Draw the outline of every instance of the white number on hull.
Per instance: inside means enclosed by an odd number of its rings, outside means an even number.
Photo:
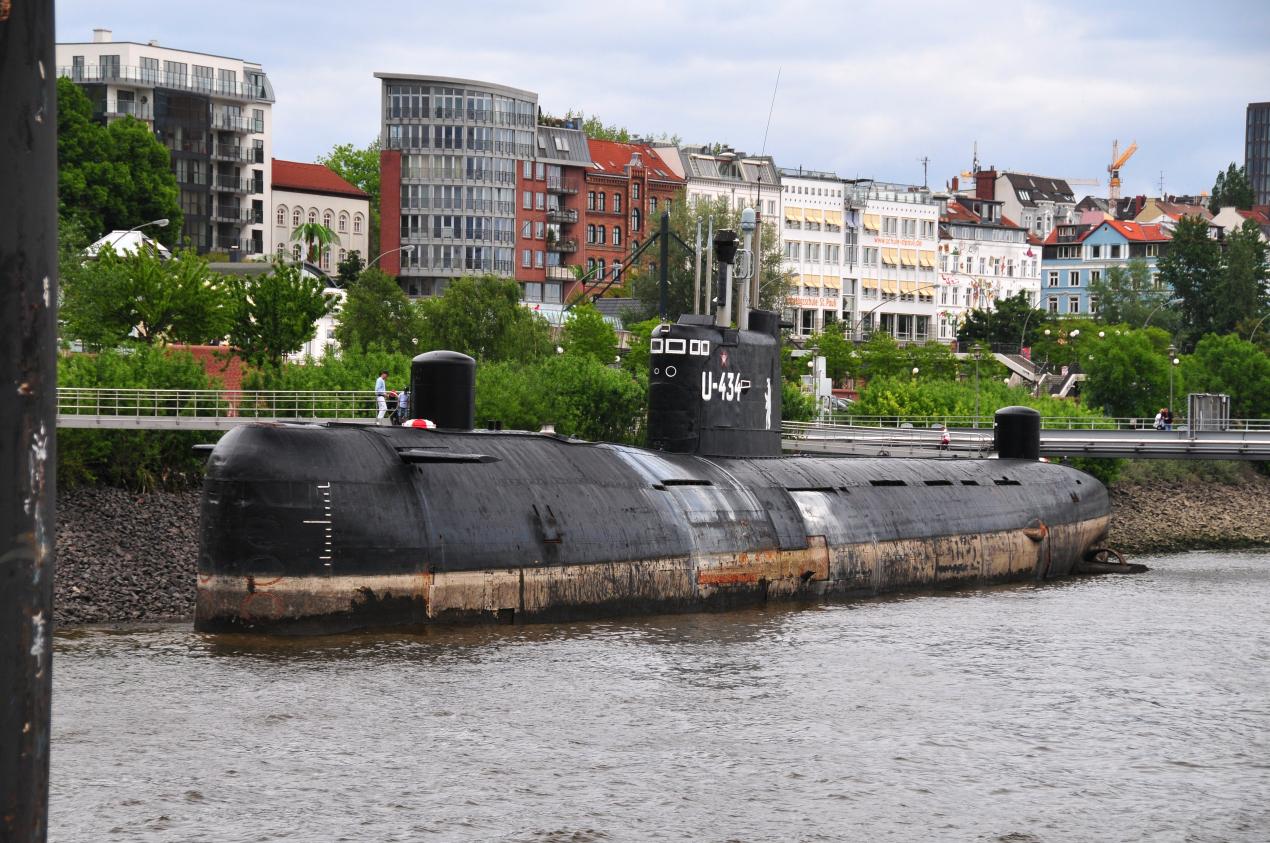
[[[720,400],[729,401],[739,401],[744,387],[748,385],[736,372],[729,371],[720,373],[716,381],[714,372],[703,371],[701,377],[701,398],[706,401],[712,400],[716,395]]]

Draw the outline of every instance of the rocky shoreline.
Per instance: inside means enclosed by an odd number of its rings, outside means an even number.
[[[55,582],[55,615],[58,626],[183,619],[192,618],[195,594],[195,576],[199,529],[199,490],[136,492],[115,488],[79,488],[58,495],[57,564]],[[1270,547],[1270,477],[1248,474],[1236,484],[1177,482],[1114,486],[1111,491],[1113,510],[1110,546],[1130,556],[1196,549]]]

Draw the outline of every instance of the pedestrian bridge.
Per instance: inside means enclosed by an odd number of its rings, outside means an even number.
[[[252,422],[376,422],[377,408],[373,391],[211,390],[120,389],[63,387],[58,390],[57,426],[65,428],[221,431]],[[1044,418],[1039,453],[1047,458],[1100,457],[1270,460],[1270,420],[1229,420],[1221,429],[1187,430],[1184,420],[1172,431],[1153,431],[1149,419]],[[792,453],[943,458],[983,458],[993,453],[992,416],[978,418],[949,416],[842,416],[811,423],[786,422],[783,431],[783,449]],[[945,447],[941,441],[945,427],[951,440]]]

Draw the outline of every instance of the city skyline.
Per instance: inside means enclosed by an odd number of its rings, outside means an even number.
[[[275,155],[308,162],[338,143],[367,144],[379,129],[379,71],[459,76],[535,90],[546,113],[581,110],[640,134],[677,133],[685,143],[722,142],[755,154],[764,146],[781,166],[836,171],[841,175],[920,183],[926,157],[932,188],[970,166],[976,142],[980,164],[1063,177],[1099,179],[1099,187],[1078,187],[1077,194],[1105,195],[1112,139],[1141,148],[1122,173],[1124,195],[1157,194],[1162,170],[1166,194],[1209,191],[1218,170],[1242,161],[1246,103],[1270,99],[1270,67],[1260,49],[1270,31],[1270,13],[1252,1],[1212,4],[1203,12],[1173,1],[1134,11],[1064,7],[1052,3],[980,4],[973,19],[935,3],[916,4],[903,22],[909,31],[899,37],[884,5],[867,2],[849,10],[814,2],[771,3],[742,10],[709,3],[691,20],[675,3],[647,3],[633,16],[627,7],[565,3],[553,17],[498,3],[446,12],[407,9],[349,20],[345,6],[315,2],[300,16],[284,3],[226,3],[217,17],[153,2],[119,2],[108,8],[79,0],[58,3],[57,41],[89,41],[94,27],[112,28],[115,40],[144,42],[259,61],[275,85]],[[769,132],[766,122],[778,71],[780,78]]]

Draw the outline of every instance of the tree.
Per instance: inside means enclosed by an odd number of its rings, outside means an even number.
[[[1232,162],[1224,173],[1219,171],[1215,181],[1209,205],[1210,213],[1217,214],[1222,207],[1232,206],[1244,210],[1250,209],[1255,201],[1255,195],[1244,168]]]
[[[333,243],[339,244],[338,238],[327,226],[314,222],[306,222],[295,228],[290,238],[293,241],[303,241],[306,246],[306,261],[314,265],[318,264],[320,253]]]
[[[423,326],[420,350],[447,349],[467,354],[481,361],[517,360],[527,362],[545,357],[552,347],[549,326],[543,318],[520,304],[520,287],[517,282],[491,275],[459,278],[450,284],[442,295],[420,301]]]
[[[144,344],[199,343],[221,339],[229,329],[232,317],[231,304],[225,279],[209,270],[206,260],[189,250],[178,250],[170,261],[162,258],[150,248],[119,256],[107,244],[94,260],[85,261],[79,253],[62,264],[72,268],[61,279],[63,337],[81,340],[87,347],[102,348],[132,341]]]
[[[1237,418],[1265,418],[1270,415],[1270,358],[1255,345],[1233,335],[1209,335],[1200,340],[1192,354],[1182,361],[1182,379],[1187,390],[1193,392],[1225,393],[1231,397],[1231,416]]]
[[[1213,305],[1214,314],[1213,327],[1216,333],[1232,332],[1240,322],[1251,314],[1259,317],[1266,311],[1267,303],[1266,281],[1267,249],[1257,224],[1251,220],[1245,220],[1242,226],[1228,235],[1222,276]]]
[[[1089,298],[1097,301],[1098,307],[1096,318],[1098,322],[1109,325],[1125,324],[1142,328],[1149,318],[1153,325],[1163,327],[1171,333],[1175,332],[1179,322],[1178,313],[1164,306],[1172,296],[1168,291],[1154,287],[1148,263],[1140,259],[1133,259],[1125,266],[1110,267],[1101,278],[1089,282]]]
[[[596,307],[588,301],[574,307],[570,312],[570,318],[563,326],[561,339],[563,348],[567,354],[588,356],[606,364],[612,361],[616,352],[617,339],[616,333]]]
[[[958,340],[964,342],[981,342],[989,345],[1016,346],[1031,347],[1052,320],[1051,316],[1043,310],[1032,307],[1026,292],[1021,291],[1014,296],[1004,299],[995,300],[991,310],[969,310],[958,330]]]
[[[562,119],[543,112],[540,107],[538,123],[542,125],[561,127],[570,121],[578,121],[581,129],[588,138],[625,143],[635,142],[638,138],[624,127],[613,124],[605,124],[598,115],[588,115],[582,110],[577,111],[569,110]],[[682,139],[676,134],[663,133],[657,134],[647,133],[643,137],[678,146]]]
[[[315,278],[305,277],[297,265],[276,261],[271,271],[265,275],[252,277],[244,276],[232,279],[233,309],[234,322],[229,335],[230,342],[246,360],[256,365],[279,366],[286,355],[297,351],[316,334],[316,321],[332,309],[335,299],[324,292],[324,282]]]
[[[1095,406],[1114,417],[1152,417],[1158,408],[1165,405],[1168,393],[1169,361],[1153,344],[1148,332],[1125,330],[1108,333],[1095,343],[1091,340],[1081,347],[1088,353],[1081,362],[1087,378],[1082,388],[1082,400],[1089,406]]]
[[[370,210],[368,238],[371,258],[379,253],[381,180],[380,161],[381,144],[377,138],[363,149],[349,144],[337,144],[327,155],[318,157],[317,162],[330,168],[351,184],[368,194]]]
[[[152,232],[155,237],[169,247],[179,243],[183,218],[169,152],[144,122],[126,116],[103,126],[94,119],[92,104],[81,88],[66,78],[58,78],[58,187],[59,215],[64,219],[74,219],[93,239],[112,230],[127,230],[154,219],[167,218],[170,225]]]
[[[395,280],[377,267],[364,270],[347,289],[347,295],[337,317],[334,336],[343,349],[366,351],[375,349],[405,354],[417,354],[421,337],[425,330],[422,318],[417,307],[411,302]]]
[[[1216,312],[1216,302],[1221,280],[1221,264],[1218,244],[1208,236],[1208,222],[1198,217],[1182,217],[1178,223],[1168,250],[1158,261],[1158,279],[1180,299],[1181,331],[1187,345],[1192,345],[1200,336],[1214,331]]]
[[[353,250],[347,254],[346,258],[337,264],[337,275],[338,285],[346,289],[356,282],[364,268],[365,264],[358,250]]]
[[[725,197],[714,200],[702,199],[689,203],[681,192],[670,206],[670,231],[686,243],[694,243],[699,222],[704,236],[712,220],[716,231],[722,228],[731,228],[740,234],[740,211],[732,207]],[[793,273],[784,268],[777,229],[770,221],[762,225],[760,275],[760,307],[779,311],[792,282]],[[670,251],[668,310],[667,318],[673,321],[681,314],[692,312],[695,267],[692,257],[672,240]],[[659,277],[655,267],[658,254],[654,245],[626,273],[628,291],[652,313],[656,313],[659,306]],[[648,219],[644,239],[659,231],[660,219]],[[734,290],[734,306],[739,306],[739,280]],[[706,284],[703,277],[702,284],[703,295]],[[636,247],[632,241],[630,252]],[[703,244],[708,250],[711,244]]]

